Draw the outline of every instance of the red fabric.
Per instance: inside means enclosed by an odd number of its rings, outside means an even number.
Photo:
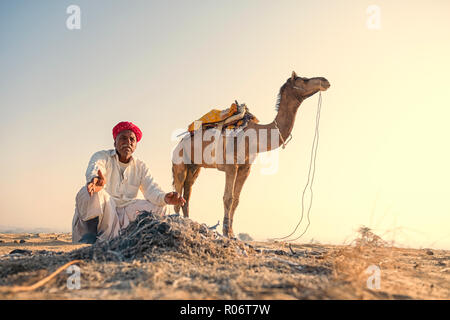
[[[121,132],[125,130],[130,130],[134,132],[136,136],[137,142],[139,142],[140,141],[142,137],[142,133],[140,129],[137,126],[130,122],[120,122],[114,127],[112,131],[114,140],[116,139],[117,135]]]

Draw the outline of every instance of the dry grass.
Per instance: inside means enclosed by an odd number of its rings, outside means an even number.
[[[4,288],[35,283],[69,260],[81,258],[81,290],[68,290],[66,284],[68,275],[63,272],[48,284],[32,292],[13,293],[3,290],[0,294],[1,299],[239,299],[449,299],[450,293],[449,251],[433,250],[402,249],[389,246],[369,229],[361,229],[359,237],[348,246],[336,246],[316,244],[290,245],[283,242],[246,242],[226,239],[206,227],[191,220],[173,216],[163,217],[144,214],[126,229],[119,238],[92,246],[75,246],[66,241],[70,235],[61,235],[60,244],[54,244],[54,238],[45,243],[45,234],[35,238],[30,236],[25,244],[13,244],[11,236],[0,235],[5,242],[0,244],[0,254],[13,248],[34,249],[31,255],[3,255],[0,259],[0,285]],[[381,271],[381,288],[377,290],[368,289],[366,283],[368,276],[365,272],[369,265],[377,265]],[[38,254],[41,249],[64,251],[58,254]]]
[[[116,238],[110,241],[95,244],[91,247],[79,249],[71,254],[72,259],[91,259],[98,261],[154,260],[155,255],[170,251],[183,254],[187,257],[194,256],[201,259],[231,259],[237,255],[244,256],[255,253],[253,247],[243,242],[229,239],[211,230],[204,224],[200,224],[189,219],[185,219],[178,215],[160,216],[147,212],[143,212]]]
[[[442,268],[443,274],[438,273],[439,268],[447,265],[442,261],[448,261],[450,257],[445,250],[430,250],[404,249],[391,246],[385,241],[375,234],[368,227],[362,227],[358,230],[359,236],[352,243],[330,253],[329,259],[333,262],[333,284],[329,289],[328,294],[332,297],[354,299],[450,299],[450,278],[448,269]],[[368,289],[368,279],[374,272],[368,268],[375,265],[380,271],[380,289]]]

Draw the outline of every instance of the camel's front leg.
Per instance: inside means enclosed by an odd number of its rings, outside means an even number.
[[[229,217],[230,215],[230,221],[229,228],[232,233],[232,227],[234,214],[237,207],[239,203],[240,195],[244,184],[246,180],[250,173],[251,165],[252,164],[247,164],[249,165],[240,165],[237,173],[234,187],[233,198],[233,202],[231,207]]]
[[[193,185],[198,176],[200,171],[200,167],[196,165],[188,165],[187,173],[186,178],[184,183],[184,187],[183,196],[186,201],[185,205],[183,207],[183,213],[185,218],[189,218],[189,205],[192,188]]]
[[[179,164],[172,164],[173,184],[173,186],[175,190],[179,195],[183,195],[183,187],[186,179],[187,173],[187,166],[183,163]],[[175,213],[179,214],[181,206],[179,205],[175,205],[174,208]]]
[[[226,167],[225,171],[226,175],[226,179],[225,190],[223,198],[224,204],[224,210],[223,231],[223,235],[233,239],[234,236],[231,224],[231,219],[230,214],[234,199],[233,195],[234,191],[234,187],[237,174],[237,166],[231,165]]]

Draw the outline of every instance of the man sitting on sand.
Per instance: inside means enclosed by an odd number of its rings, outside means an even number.
[[[127,227],[130,222],[135,220],[139,211],[145,210],[164,215],[166,211],[166,204],[184,206],[185,200],[176,192],[166,193],[156,184],[145,163],[138,159],[131,157],[138,143],[142,137],[142,132],[137,126],[130,122],[120,122],[113,129],[114,149],[96,152],[90,159],[86,173],[87,185],[82,187],[76,197],[76,205],[72,225],[72,239],[73,243],[82,242],[93,243],[97,238],[101,240],[108,240],[118,236],[120,230]],[[146,200],[136,199],[139,188]]]

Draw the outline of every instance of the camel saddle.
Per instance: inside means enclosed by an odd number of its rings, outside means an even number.
[[[217,129],[221,131],[227,129],[229,130],[234,129],[240,129],[245,128],[248,124],[250,122],[258,123],[259,121],[254,115],[249,112],[249,110],[245,104],[239,104],[236,100],[231,106],[231,107],[224,110],[213,109],[209,112],[204,115],[199,119],[191,123],[188,128],[188,132],[192,135],[195,131],[200,129],[204,130],[208,129],[213,128]]]

